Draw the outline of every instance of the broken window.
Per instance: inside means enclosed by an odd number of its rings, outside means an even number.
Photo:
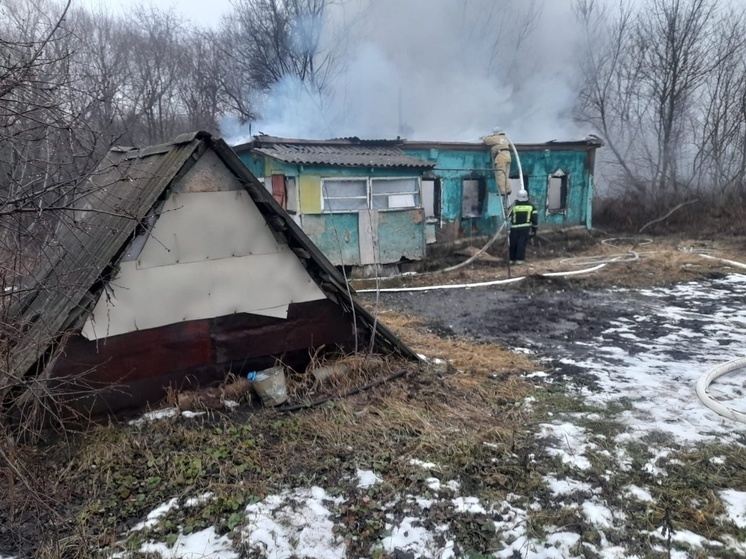
[[[439,217],[440,211],[440,180],[426,179],[422,181],[422,200],[426,218],[435,218]]]
[[[299,211],[298,194],[296,179],[295,177],[287,177],[285,182],[286,192],[286,211],[291,214],[295,214]]]
[[[419,182],[417,178],[399,178],[395,179],[371,179],[371,189],[372,205],[373,209],[396,209],[417,208],[420,204]]]
[[[345,211],[356,211],[368,208],[367,179],[322,179],[323,210],[326,212]]]
[[[463,193],[462,202],[462,210],[461,214],[462,218],[477,217],[481,217],[483,214],[486,185],[486,181],[482,178],[476,179],[464,179],[462,182]]]
[[[551,213],[562,213],[566,211],[567,203],[568,180],[569,176],[564,170],[558,169],[556,172],[549,176],[548,180],[547,197],[547,211]]]
[[[516,175],[509,178],[509,182],[511,189],[511,193],[508,197],[508,201],[507,206],[509,207],[513,205],[516,201],[517,195],[521,188],[521,182],[519,177],[520,176]],[[529,183],[529,176],[524,174],[523,177],[523,188],[530,196]]]

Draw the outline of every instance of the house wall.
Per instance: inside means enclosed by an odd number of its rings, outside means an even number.
[[[243,152],[239,156],[252,172],[265,179],[273,174],[280,174],[295,178],[298,186],[300,224],[304,232],[335,266],[359,266],[394,263],[402,259],[419,260],[425,256],[425,234],[424,213],[421,208],[383,211],[370,210],[324,213],[322,207],[322,178],[378,178],[421,177],[421,170],[408,168],[370,168],[288,164],[260,154]]]
[[[436,166],[433,170],[434,175],[441,179],[440,214],[438,241],[452,241],[460,237],[493,234],[503,221],[503,198],[499,196],[489,150],[476,144],[473,149],[452,149],[444,148],[414,149],[403,147],[407,154],[434,162]],[[531,200],[537,208],[540,225],[551,226],[583,224],[590,227],[590,211],[592,150],[576,149],[519,150],[523,173],[529,177],[528,183]],[[461,217],[464,179],[483,179],[486,183],[482,217],[470,218]],[[547,209],[548,177],[560,168],[568,174],[567,209],[561,213],[550,213]],[[518,176],[518,162],[512,157],[510,176]]]
[[[539,211],[539,224],[554,226],[585,225],[589,227],[591,217],[589,212],[591,191],[591,168],[588,164],[589,152],[585,150],[545,150],[535,151],[519,152],[524,174],[529,176],[529,190],[532,201]],[[547,199],[548,177],[560,168],[568,174],[567,207],[565,213],[550,213],[547,209]],[[511,175],[518,172],[514,161],[511,170]]]
[[[214,176],[204,171],[210,160],[206,157],[203,165],[196,165],[182,180],[166,200],[144,243],[136,239],[120,264],[118,272],[100,298],[82,330],[82,335],[91,340],[188,321],[245,313],[286,318],[290,304],[324,299],[325,296],[287,245],[277,240],[249,195],[231,174],[220,181],[203,178]]]
[[[492,234],[502,221],[502,207],[494,177],[489,152],[475,146],[474,150],[452,150],[440,148],[418,149],[403,149],[407,154],[434,162],[437,166],[431,171],[440,179],[441,189],[440,195],[439,222],[436,232],[436,242],[450,242],[458,238]],[[481,217],[462,217],[463,181],[468,179],[485,181],[485,196],[483,200],[483,211]]]

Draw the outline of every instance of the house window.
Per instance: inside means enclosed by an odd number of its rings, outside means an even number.
[[[477,179],[464,179],[462,182],[463,193],[462,202],[462,210],[461,214],[462,218],[479,217],[483,216],[483,209],[486,187],[486,181],[482,178]]]
[[[323,211],[328,212],[355,211],[368,208],[368,196],[367,179],[322,179]]]
[[[285,176],[280,174],[271,176],[271,182],[272,194],[274,198],[280,206],[280,207],[285,208],[285,198],[286,194],[285,185]]]
[[[439,217],[440,211],[440,191],[439,193],[440,180],[427,179],[422,181],[422,200],[426,218],[435,218]]]
[[[420,208],[420,186],[418,177],[406,178],[377,179],[367,178],[333,179],[326,178],[322,180],[323,212],[334,212],[357,211],[370,208],[378,210]]]
[[[509,182],[511,189],[511,193],[508,197],[508,207],[512,206],[516,201],[517,195],[521,188],[521,182],[519,176],[514,176],[509,178]],[[529,176],[524,174],[523,177],[523,188],[530,196],[529,183]]]
[[[400,179],[371,179],[371,185],[372,205],[373,209],[396,209],[417,208],[420,204],[419,186],[417,178],[404,178]]]
[[[297,184],[295,177],[287,177],[285,182],[286,192],[286,211],[291,214],[298,213],[299,209]]]
[[[559,168],[556,172],[549,176],[548,180],[547,197],[547,211],[551,213],[562,213],[566,211],[567,203],[568,180],[569,175]]]

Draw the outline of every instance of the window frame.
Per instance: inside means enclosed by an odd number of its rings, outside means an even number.
[[[556,171],[548,175],[547,181],[546,214],[559,215],[557,214],[565,215],[568,209],[567,198],[568,200],[569,186],[569,181],[570,175],[561,168],[558,168]],[[552,199],[551,193],[553,186],[553,179],[559,179],[559,207],[555,208],[550,206]]]
[[[461,182],[461,186],[462,190],[461,195],[461,219],[476,219],[484,217],[487,196],[486,193],[486,179],[483,177],[462,177]],[[464,213],[464,206],[467,180],[469,182],[475,182],[477,185],[477,199],[478,213]]]
[[[321,210],[322,214],[345,213],[357,213],[364,210],[373,210],[385,212],[392,211],[404,211],[422,209],[422,190],[421,177],[417,176],[385,177],[360,176],[354,177],[333,177],[321,177],[321,186],[320,190],[321,202]],[[326,181],[333,182],[365,182],[366,193],[365,200],[365,207],[361,208],[341,209],[331,209],[327,207],[327,200],[363,199],[363,196],[327,196],[325,185]],[[414,199],[414,205],[402,207],[387,208],[376,208],[374,203],[375,197],[388,197],[397,195],[412,195]],[[377,194],[373,192],[374,183],[386,181],[414,181],[414,189],[408,191],[381,193]]]

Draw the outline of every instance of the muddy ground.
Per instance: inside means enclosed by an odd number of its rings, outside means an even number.
[[[717,281],[731,273],[746,273],[732,262],[746,262],[746,242],[739,238],[714,240],[683,237],[630,237],[594,236],[581,232],[573,235],[562,233],[546,237],[529,248],[527,265],[510,267],[499,259],[500,247],[492,248],[490,262],[478,261],[448,274],[424,274],[390,282],[379,281],[380,293],[365,292],[360,295],[372,306],[394,309],[420,317],[441,337],[455,337],[531,350],[538,358],[584,360],[594,349],[589,344],[612,324],[627,321],[638,322],[645,316],[643,328],[651,340],[666,334],[668,318],[659,312],[663,305],[673,304],[692,314],[677,325],[697,332],[700,328],[697,313],[710,314],[724,304],[744,306],[746,299]],[[665,295],[666,288],[688,282],[705,283],[721,294],[718,300],[683,300],[675,294]],[[645,347],[619,333],[608,342],[630,355],[645,351]],[[523,276],[521,281],[481,287],[468,287],[441,289],[436,286],[496,281]],[[692,357],[697,348],[683,346],[667,350],[672,361]],[[386,288],[413,287],[435,286],[433,290],[389,292]],[[475,251],[461,248],[452,255],[451,265]],[[663,289],[663,296],[649,297],[645,291],[651,288]],[[558,375],[582,374],[566,364]],[[359,282],[359,289],[371,289],[372,282]],[[545,276],[544,274],[574,272],[565,276]],[[584,273],[575,273],[595,268],[605,263],[601,269]],[[593,377],[588,374],[587,382],[593,385]],[[574,383],[583,382],[575,375]]]

